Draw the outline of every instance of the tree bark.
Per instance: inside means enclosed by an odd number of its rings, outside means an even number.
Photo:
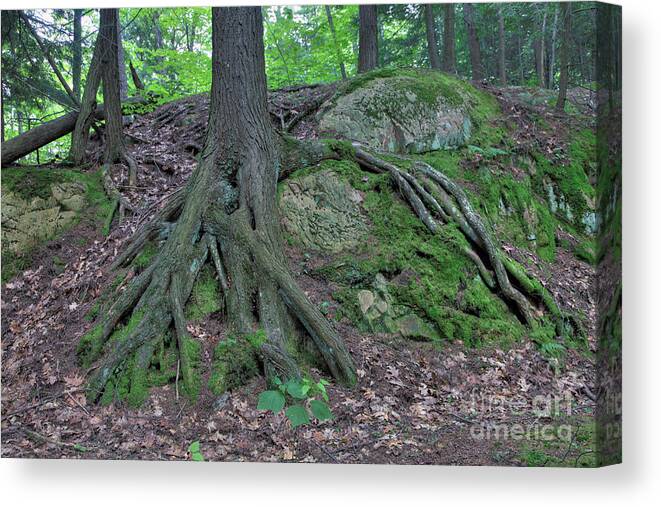
[[[554,87],[555,77],[555,71],[556,49],[557,39],[558,17],[559,10],[557,4],[554,7],[554,16],[552,32],[549,63],[548,88],[552,89]]]
[[[500,82],[501,86],[507,86],[506,54],[505,27],[503,11],[502,5],[498,11],[499,40],[499,72]]]
[[[128,97],[128,83],[125,60],[124,51],[122,40],[122,32],[119,10],[116,20],[117,53],[119,88],[121,100],[126,100]]]
[[[100,40],[109,42],[103,44],[104,49],[101,55],[101,62],[104,104],[106,109],[105,147],[105,162],[110,164],[122,161],[126,151],[124,143],[120,93],[120,79],[118,50],[119,44],[119,36],[118,32],[119,20],[119,14],[118,9],[101,9],[100,24]]]
[[[466,26],[468,37],[468,43],[470,56],[473,81],[480,81],[484,77],[482,68],[480,46],[475,20],[475,16],[473,4],[467,3],[463,5],[464,11],[464,22]]]
[[[337,36],[332,15],[331,10],[329,5],[325,5],[325,10],[329,27],[335,48],[338,65],[342,79],[343,80],[347,80],[347,75],[340,48],[338,43]]]
[[[72,80],[73,90],[72,90],[78,101],[80,101],[81,95],[81,84],[82,62],[82,21],[83,9],[74,9],[73,28],[72,55]]]
[[[96,97],[101,81],[101,67],[102,53],[104,52],[103,35],[103,27],[100,23],[99,30],[95,44],[91,62],[88,71],[82,99],[81,98],[79,113],[75,119],[68,160],[75,165],[80,165],[85,161],[86,155],[86,150],[89,137],[89,131],[93,123],[96,106]]]
[[[561,11],[560,15],[563,23],[563,29],[561,46],[560,51],[560,63],[561,71],[558,98],[556,104],[556,110],[560,112],[564,112],[568,85],[569,63],[569,42],[571,35],[571,3],[564,2],[560,4]]]
[[[358,73],[363,73],[377,68],[378,62],[378,32],[377,9],[377,5],[359,5],[359,50]]]
[[[455,39],[455,8],[454,4],[443,4],[444,18],[443,52],[443,70],[452,73],[456,73],[456,62]]]
[[[426,33],[428,53],[429,62],[432,69],[441,70],[441,64],[439,56],[436,35],[435,21],[433,11],[433,4],[424,4],[424,14],[426,29]]]

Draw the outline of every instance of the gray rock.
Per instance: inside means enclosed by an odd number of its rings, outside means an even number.
[[[465,145],[471,134],[471,123],[467,101],[457,103],[458,90],[451,99],[443,95],[441,83],[443,76],[430,74],[423,79],[407,75],[374,79],[323,108],[318,114],[320,134],[324,135],[337,136],[366,145],[370,148],[400,153],[417,153]]]
[[[333,171],[326,170],[299,178],[295,178],[287,181],[281,194],[280,206],[284,228],[304,246],[313,249],[334,253],[355,247],[366,238],[368,229],[366,220],[361,211],[362,195]]]

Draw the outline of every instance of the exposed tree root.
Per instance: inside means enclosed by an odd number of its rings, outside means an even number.
[[[525,323],[531,328],[535,328],[544,311],[549,313],[555,322],[557,335],[561,335],[567,332],[581,332],[581,326],[575,318],[561,312],[550,293],[539,284],[534,282],[500,250],[480,215],[474,210],[462,188],[441,172],[422,162],[416,161],[409,172],[398,166],[374,155],[359,147],[355,147],[355,159],[366,169],[380,173],[388,173],[404,198],[431,233],[437,233],[439,226],[438,221],[446,223],[455,222],[470,244],[463,252],[473,261],[486,285],[491,289],[498,291],[507,302],[512,305]],[[567,330],[567,323],[572,328]]]
[[[243,207],[228,214],[224,206],[214,205],[219,200],[209,197],[209,189],[213,187],[213,171],[203,168],[211,162],[204,160],[184,189],[174,193],[154,215],[137,230],[129,244],[113,263],[113,268],[127,266],[152,240],[161,239],[163,244],[151,264],[131,280],[80,343],[79,352],[84,365],[90,366],[89,399],[97,401],[112,380],[131,369],[129,393],[144,390],[145,377],[144,373],[172,327],[175,334],[182,382],[185,391],[194,397],[199,390],[199,375],[195,371],[197,344],[187,331],[184,308],[202,266],[209,259],[217,273],[222,305],[231,327],[239,335],[246,336],[262,328],[265,338],[255,346],[268,378],[290,378],[301,374],[294,354],[301,345],[293,331],[293,323],[298,322],[307,333],[328,370],[337,380],[350,384],[355,383],[355,369],[352,359],[341,338],[317,308],[309,301],[288,270],[282,255],[267,231],[253,228],[248,210]]]

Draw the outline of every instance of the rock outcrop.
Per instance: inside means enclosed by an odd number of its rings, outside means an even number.
[[[341,179],[335,172],[326,170],[298,178],[291,179],[286,182],[280,198],[280,205],[284,229],[305,247],[332,253],[355,247],[366,237],[368,228],[360,206],[362,195],[347,182]]]
[[[452,148],[466,144],[471,134],[470,99],[458,79],[436,72],[421,72],[374,78],[349,92],[336,97],[322,108],[318,115],[320,134],[341,138],[360,143],[370,148],[397,153],[420,153],[433,150]]]
[[[81,210],[85,208],[87,203],[85,195],[86,189],[84,185],[76,182],[62,182],[50,184],[50,194],[47,198],[35,197],[27,199],[21,195],[10,190],[2,190],[2,212],[1,217],[3,250],[7,249],[17,254],[23,252],[40,242],[51,238],[58,232],[73,222]]]

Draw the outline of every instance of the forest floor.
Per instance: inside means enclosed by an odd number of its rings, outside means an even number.
[[[506,351],[492,346],[468,349],[459,340],[440,347],[383,334],[360,333],[345,319],[336,324],[358,366],[358,384],[352,389],[333,384],[328,388],[334,420],[292,429],[284,415],[257,411],[257,395],[267,387],[263,378],[257,377],[241,388],[217,397],[204,390],[195,404],[177,393],[176,385],[153,388],[149,399],[137,410],[120,403],[109,406],[89,405],[84,396],[85,373],[76,361],[75,347],[82,333],[91,325],[86,316],[95,300],[112,282],[114,274],[107,268],[144,216],[189,177],[202,139],[208,111],[205,98],[200,95],[169,104],[136,120],[127,130],[132,152],[141,165],[137,188],[122,187],[122,167],[113,175],[119,188],[143,213],[129,217],[103,237],[97,222],[90,216],[56,239],[35,250],[31,267],[2,286],[2,457],[173,460],[190,459],[188,445],[197,440],[206,460],[231,461],[566,466],[593,466],[594,454],[594,363],[590,355],[569,348],[561,365],[548,360],[526,339]],[[559,248],[556,262],[549,265],[529,252],[502,245],[533,272],[543,273],[554,296],[567,306],[580,306],[593,319],[594,311],[590,290],[594,273],[592,267]],[[307,275],[322,259],[316,254],[288,245],[287,256],[296,279],[315,304],[332,300],[333,285]],[[204,371],[209,371],[214,346],[227,331],[212,314],[188,329],[203,345]],[[308,88],[288,92],[304,96],[296,104],[316,101],[329,90]],[[312,127],[301,117],[291,130],[300,137],[315,136]],[[284,105],[278,121],[284,124],[297,116]],[[288,97],[284,96],[270,102],[274,112]]]

